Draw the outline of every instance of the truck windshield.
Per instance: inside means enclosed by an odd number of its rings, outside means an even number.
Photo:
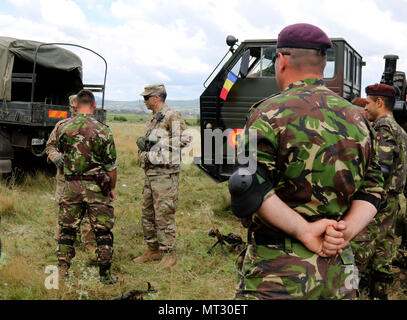
[[[327,62],[326,66],[324,70],[324,78],[333,78],[335,75],[335,71],[336,51],[336,45],[334,44],[333,43],[333,47],[327,50]]]
[[[249,78],[254,78],[258,77],[262,78],[267,77],[274,77],[275,75],[274,64],[273,66],[272,59],[273,54],[276,50],[276,46],[275,45],[273,46],[267,46],[260,48],[258,48],[261,54],[254,64],[252,66],[248,75]]]
[[[246,78],[268,78],[275,77],[275,72],[274,65],[272,61],[272,57],[276,49],[276,45],[269,45],[271,46],[255,47],[248,48],[250,52],[249,72]],[[327,51],[327,63],[325,68],[323,78],[333,78],[335,75],[336,51],[336,45],[334,44],[332,48]],[[238,61],[235,64],[231,71],[236,75],[240,76],[239,71],[242,58],[240,57]]]

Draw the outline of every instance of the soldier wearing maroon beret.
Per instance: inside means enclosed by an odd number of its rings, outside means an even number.
[[[352,100],[352,104],[363,108],[366,106],[367,102],[368,101],[364,98],[358,97]]]
[[[366,287],[369,291],[370,298],[387,299],[388,289],[394,277],[392,270],[392,262],[395,252],[396,222],[400,212],[399,204],[404,190],[407,176],[407,134],[395,120],[392,111],[395,100],[396,90],[391,86],[384,84],[376,84],[366,87],[367,101],[365,109],[368,118],[372,123],[377,135],[379,162],[385,181],[384,188],[387,194],[382,199],[380,210],[368,227],[357,236],[352,243],[352,247],[355,254],[355,260],[361,276],[360,289],[362,290]]]
[[[236,299],[352,299],[356,295],[357,274],[349,241],[367,226],[376,213],[380,202],[383,180],[374,147],[374,131],[359,109],[327,88],[322,79],[327,60],[327,50],[333,46],[330,39],[321,29],[313,25],[301,23],[288,26],[282,30],[278,36],[276,53],[273,57],[276,80],[281,92],[254,104],[248,113],[245,133],[246,148],[253,134],[257,137],[257,148],[252,148],[257,164],[257,171],[246,180],[239,180],[239,171],[235,171],[229,180],[232,213],[244,220],[244,226],[249,228],[249,242],[241,268],[241,279],[236,292]]]

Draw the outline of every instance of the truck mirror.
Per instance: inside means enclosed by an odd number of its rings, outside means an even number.
[[[250,59],[250,50],[246,50],[243,54],[242,58],[239,72],[241,77],[242,78],[246,78],[248,74],[249,63]]]
[[[238,39],[237,39],[233,36],[232,35],[228,35],[226,39],[226,42],[229,47],[233,47],[238,41]]]

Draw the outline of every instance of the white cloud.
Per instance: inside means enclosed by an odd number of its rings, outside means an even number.
[[[86,18],[80,7],[72,1],[60,0],[40,0],[41,12],[43,18],[45,22],[49,26],[53,26],[65,28],[68,27],[77,29],[86,27]]]
[[[241,40],[257,38],[276,38],[282,28],[290,23],[306,22],[318,25],[332,37],[344,37],[368,62],[363,74],[364,85],[379,81],[384,67],[383,54],[394,53],[400,56],[398,69],[407,71],[407,22],[393,18],[400,15],[395,5],[386,8],[383,3],[365,0],[321,1],[308,1],[292,0],[284,2],[261,0],[254,2],[227,0],[221,1],[211,0],[201,1],[179,0],[117,0],[108,5],[106,1],[86,0],[81,2],[72,0],[8,0],[17,13],[6,12],[0,8],[0,34],[15,37],[48,42],[72,42],[94,49],[108,60],[107,98],[112,99],[138,99],[138,94],[148,82],[170,82],[173,98],[196,98],[201,94],[203,82],[226,51],[225,36],[231,33]],[[101,62],[86,56],[84,62],[87,80],[100,79]]]
[[[157,82],[161,82],[163,81],[167,82],[171,82],[171,78],[167,75],[164,73],[160,71],[155,71],[154,74],[157,79],[158,79]]]

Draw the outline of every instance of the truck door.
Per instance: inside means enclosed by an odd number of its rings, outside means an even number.
[[[201,96],[201,146],[202,154],[200,167],[217,181],[225,181],[232,172],[235,154],[236,135],[244,126],[249,108],[258,101],[279,91],[276,82],[272,56],[276,49],[275,45],[246,44],[241,46],[226,64]],[[226,79],[230,72],[238,77],[224,100],[219,97]],[[246,78],[241,76],[241,68],[245,53],[249,58]],[[217,129],[222,132],[223,136],[216,136],[212,133]],[[222,144],[216,141],[222,139]]]

